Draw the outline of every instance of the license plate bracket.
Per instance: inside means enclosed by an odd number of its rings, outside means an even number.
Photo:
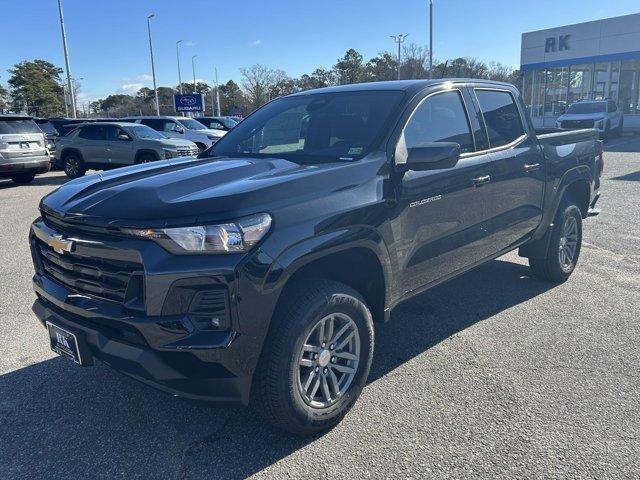
[[[71,359],[77,364],[83,366],[88,366],[93,365],[93,357],[84,337],[84,332],[74,331],[47,320],[46,324],[49,335],[51,349],[59,355]]]

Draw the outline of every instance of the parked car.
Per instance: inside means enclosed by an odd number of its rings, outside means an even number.
[[[307,91],[276,99],[243,121],[211,148],[211,158],[126,168],[67,183],[44,198],[30,235],[35,271],[33,283],[37,298],[32,309],[47,329],[53,350],[85,366],[99,358],[123,373],[180,397],[251,404],[266,420],[297,434],[310,434],[336,425],[353,405],[366,384],[375,348],[373,321],[387,322],[394,306],[438,284],[515,249],[528,259],[533,275],[552,282],[566,281],[575,269],[581,249],[583,219],[596,213],[603,151],[594,129],[536,136],[517,89],[506,83],[452,79],[367,83]]]
[[[210,129],[228,131],[235,127],[239,122],[234,119],[230,117],[197,117],[196,120],[203,124],[206,127]]]
[[[14,183],[21,185],[31,183],[37,174],[49,172],[51,164],[46,145],[45,135],[30,116],[7,114],[9,115],[0,115],[0,178],[11,178]]]
[[[622,112],[617,106],[616,102],[612,100],[581,100],[571,105],[564,114],[559,117],[556,122],[556,127],[560,129],[573,129],[594,128],[598,130],[600,137],[605,140],[610,138],[612,134],[619,136],[622,134],[624,125],[624,117]]]
[[[54,157],[55,151],[55,140],[59,134],[51,122],[46,118],[32,118],[45,135],[45,139],[46,147],[49,152],[50,156]]]
[[[83,176],[87,169],[106,169],[179,157],[194,156],[198,155],[198,148],[193,142],[179,139],[168,138],[147,126],[133,123],[119,122],[92,122],[78,125],[74,130],[67,135],[58,139],[56,154],[56,162],[60,164],[68,177],[75,178]]]
[[[141,123],[150,127],[168,137],[173,138],[180,138],[194,142],[198,147],[202,151],[216,143],[225,133],[225,131],[209,129],[195,119],[187,117],[167,117],[148,116],[148,117],[127,117],[123,120],[129,122]]]

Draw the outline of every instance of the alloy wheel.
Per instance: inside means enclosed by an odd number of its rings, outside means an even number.
[[[561,269],[565,272],[570,271],[573,267],[578,244],[578,226],[576,218],[574,216],[570,216],[565,219],[563,225],[559,245],[559,249],[558,256]]]
[[[345,394],[351,385],[357,372],[360,359],[360,338],[357,326],[353,319],[344,313],[332,313],[319,320],[311,329],[302,345],[298,354],[297,376],[299,393],[307,404],[315,408],[325,408],[334,404]]]

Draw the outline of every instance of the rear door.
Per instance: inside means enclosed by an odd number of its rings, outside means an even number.
[[[542,216],[542,206],[544,190],[545,164],[543,155],[536,138],[529,134],[526,119],[513,90],[498,87],[494,88],[474,87],[472,93],[480,111],[480,118],[485,128],[491,154],[490,171],[490,180],[485,187],[486,206],[488,220],[487,227],[489,235],[488,240],[492,250],[496,253],[511,246],[532,232],[540,223]]]
[[[448,276],[477,262],[486,256],[483,245],[487,232],[484,224],[486,217],[483,179],[487,178],[491,155],[476,151],[478,143],[474,141],[473,133],[475,118],[469,117],[465,89],[454,88],[429,94],[415,107],[401,133],[396,152],[396,162],[399,162],[399,149],[416,147],[424,143],[443,141],[460,143],[462,156],[454,168],[424,171],[407,171],[398,183],[398,211],[392,222],[394,242],[393,247],[403,294],[415,290]]]

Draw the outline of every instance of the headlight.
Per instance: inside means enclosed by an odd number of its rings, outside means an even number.
[[[174,151],[166,149],[163,149],[165,159],[169,159],[173,158],[177,156],[177,153]]]
[[[212,135],[207,135],[207,138],[210,140],[214,141],[214,143],[219,140],[220,137]]]
[[[603,124],[603,120],[600,120],[595,123],[595,126],[597,129],[601,129],[602,128],[604,123]]]
[[[154,240],[172,253],[179,254],[228,253],[240,253],[248,251],[260,241],[267,233],[271,224],[271,216],[265,213],[239,219],[232,222],[222,224],[187,227],[156,229],[123,229],[123,232],[135,236]]]

